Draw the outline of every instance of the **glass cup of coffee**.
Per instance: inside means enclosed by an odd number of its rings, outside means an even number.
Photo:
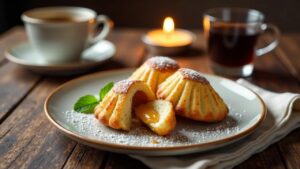
[[[203,19],[204,34],[207,40],[208,53],[211,61],[213,71],[218,74],[228,76],[239,76],[243,77],[251,75],[253,71],[253,63],[256,56],[261,56],[273,50],[278,45],[280,34],[279,30],[275,25],[264,23],[264,15],[260,12],[254,9],[234,8],[215,8],[209,10],[204,14]],[[273,41],[263,48],[257,49],[256,44],[257,46],[258,39],[261,35],[268,32],[272,35]]]

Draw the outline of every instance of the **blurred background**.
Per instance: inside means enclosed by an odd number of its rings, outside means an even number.
[[[225,6],[236,7],[254,8],[263,12],[266,16],[266,21],[274,23],[284,32],[293,32],[300,31],[300,17],[299,13],[300,7],[300,0],[247,0],[228,0],[224,1],[218,0],[71,0],[53,0],[49,1],[43,0],[0,0],[0,33],[5,31],[16,25],[23,25],[20,19],[20,15],[26,10],[38,7],[49,6],[81,6],[90,8],[96,10],[100,14],[105,14],[111,17],[114,21],[116,27],[129,27],[146,28],[161,27],[163,20],[165,16],[171,16],[175,18],[176,27],[191,29],[202,29],[202,15],[207,9],[215,7]]]

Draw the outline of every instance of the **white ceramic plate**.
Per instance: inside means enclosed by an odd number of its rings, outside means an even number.
[[[134,120],[132,128],[129,132],[115,130],[104,126],[97,121],[93,114],[88,115],[75,112],[72,111],[73,104],[79,97],[88,94],[92,94],[97,95],[100,88],[105,84],[112,81],[116,82],[120,80],[125,79],[132,73],[132,70],[118,70],[99,73],[88,75],[71,81],[64,84],[52,92],[48,97],[45,103],[45,111],[47,116],[52,123],[66,135],[80,142],[97,148],[120,153],[124,153],[144,155],[175,155],[191,153],[203,151],[223,146],[240,139],[254,131],[264,119],[266,112],[266,108],[260,97],[250,90],[230,80],[216,76],[204,74],[211,84],[229,106],[230,112],[227,118],[219,123],[204,123],[193,121],[178,117],[176,129],[168,136],[163,137],[155,134],[137,120]]]
[[[50,64],[45,62],[36,52],[33,48],[28,41],[19,44],[14,46],[6,51],[5,55],[7,59],[21,66],[34,72],[39,74],[56,75],[70,75],[82,73],[86,72],[92,69],[101,64],[105,61],[109,59],[116,53],[116,49],[114,45],[110,42],[106,40],[102,40],[84,51],[83,52],[80,60],[71,63],[57,64]]]

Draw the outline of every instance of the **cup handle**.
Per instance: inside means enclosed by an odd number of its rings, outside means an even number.
[[[256,50],[256,56],[261,56],[273,50],[278,45],[280,36],[280,32],[278,28],[275,25],[271,24],[263,24],[262,23],[261,28],[264,32],[264,33],[269,32],[271,33],[274,39],[273,41],[266,46],[262,48]]]
[[[103,28],[101,32],[96,35],[91,41],[92,44],[94,44],[106,38],[110,31],[113,27],[113,22],[108,16],[104,15],[98,15],[96,18],[96,23],[95,27],[97,28],[98,25],[103,24]]]

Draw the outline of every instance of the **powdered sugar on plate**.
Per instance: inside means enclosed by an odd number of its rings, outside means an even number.
[[[104,142],[117,144],[122,145],[144,147],[172,147],[204,143],[212,141],[224,139],[230,135],[235,135],[241,130],[238,126],[239,121],[242,117],[243,112],[238,112],[233,109],[229,106],[230,112],[227,118],[221,122],[217,123],[204,123],[193,121],[179,117],[177,119],[177,124],[176,128],[170,135],[166,136],[158,136],[136,119],[133,119],[131,130],[128,132],[119,130],[115,130],[105,126],[96,119],[93,114],[83,114],[72,111],[66,111],[62,113],[63,118],[65,118],[67,123],[61,124],[66,128],[77,134],[84,136],[91,139],[95,139]]]
[[[79,97],[88,94],[98,95],[99,87],[104,86],[107,82],[114,81],[116,82],[127,78],[132,74],[132,70],[121,70],[119,71],[109,72],[86,76],[66,84],[58,89],[53,94],[49,96],[45,104],[46,113],[50,120],[61,130],[68,135],[72,133],[78,136],[78,141],[103,149],[119,152],[146,155],[174,155],[205,151],[211,149],[226,145],[240,139],[254,131],[263,121],[266,111],[263,103],[256,95],[249,90],[232,81],[211,75],[199,73],[208,80],[213,88],[217,91],[229,108],[229,113],[226,119],[218,123],[203,123],[185,119],[177,116],[177,123],[176,128],[170,135],[163,137],[157,135],[144,125],[135,119],[130,132],[116,130],[106,127],[97,120],[93,114],[83,114],[71,111],[74,104]],[[252,93],[251,95],[241,93]]]

